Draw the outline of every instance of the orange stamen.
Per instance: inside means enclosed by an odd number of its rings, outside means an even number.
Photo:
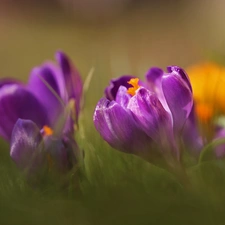
[[[133,96],[135,95],[137,89],[141,88],[140,87],[138,84],[139,80],[138,78],[131,78],[133,79],[129,79],[131,80],[127,82],[129,84],[133,86],[133,87],[128,88],[127,93]]]
[[[205,122],[203,123],[209,122],[210,118],[211,119],[213,115],[213,109],[209,104],[203,103],[197,103],[196,106],[195,110],[198,117],[201,122]]]
[[[43,126],[43,135],[46,136],[51,136],[53,134],[53,130],[48,126],[47,125]]]

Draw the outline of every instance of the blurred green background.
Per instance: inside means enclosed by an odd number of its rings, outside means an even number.
[[[91,84],[90,93],[87,100],[93,107],[102,94],[104,88],[108,83],[109,78],[115,77],[125,74],[133,74],[143,78],[148,68],[153,65],[165,68],[167,65],[176,64],[185,68],[194,63],[210,58],[215,55],[224,55],[225,49],[225,34],[224,23],[225,3],[221,1],[199,0],[184,1],[172,0],[167,1],[135,0],[52,0],[45,1],[25,0],[12,1],[7,0],[0,1],[0,77],[8,76],[26,80],[32,67],[40,64],[47,59],[53,59],[56,49],[63,49],[72,59],[84,78],[93,66],[95,68],[94,77]]]
[[[13,77],[26,81],[32,68],[48,59],[54,60],[54,54],[57,49],[64,50],[71,58],[85,79],[91,68],[95,69],[91,83],[86,98],[86,109],[82,118],[83,123],[88,140],[82,140],[84,149],[90,153],[86,155],[86,177],[80,179],[81,189],[86,195],[82,200],[79,191],[64,191],[50,182],[46,187],[33,189],[28,186],[9,157],[7,146],[1,142],[0,185],[0,224],[44,224],[81,225],[98,224],[145,225],[152,224],[190,224],[224,224],[224,197],[225,177],[217,166],[211,165],[202,165],[190,170],[190,175],[197,184],[192,190],[181,190],[180,184],[164,171],[155,168],[137,157],[120,153],[112,149],[97,136],[91,121],[94,108],[110,78],[117,77],[124,74],[132,74],[142,78],[150,66],[159,66],[164,68],[168,65],[175,64],[185,68],[194,63],[212,59],[225,60],[225,33],[224,24],[225,2],[221,0],[212,1],[208,0],[182,0],[155,1],[147,0],[41,0],[0,0],[0,77]],[[200,180],[198,176],[203,166],[206,170],[206,179]],[[215,174],[222,175],[215,178]],[[219,195],[214,197],[215,192]]]

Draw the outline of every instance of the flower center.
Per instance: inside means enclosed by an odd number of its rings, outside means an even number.
[[[44,127],[43,125],[42,134],[44,136],[51,136],[53,133],[53,131],[49,126],[45,125]]]
[[[131,95],[132,96],[134,96],[137,89],[141,88],[140,87],[138,84],[139,80],[138,78],[131,78],[130,81],[126,82],[129,84],[133,86],[133,87],[128,88],[127,93]]]

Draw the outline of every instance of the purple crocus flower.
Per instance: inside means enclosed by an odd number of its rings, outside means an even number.
[[[171,66],[167,68],[168,72],[164,72],[159,68],[151,68],[146,75],[146,82],[139,81],[139,79],[132,76],[123,76],[117,79],[112,80],[110,84],[105,91],[106,96],[99,101],[96,107],[93,118],[96,129],[107,142],[113,147],[122,151],[139,155],[155,154],[154,150],[152,146],[158,146],[157,150],[161,155],[166,156],[171,155],[178,160],[180,159],[179,143],[183,137],[182,136],[185,124],[188,120],[188,127],[184,130],[187,135],[186,140],[190,141],[192,137],[191,132],[194,129],[193,124],[194,120],[189,118],[190,113],[192,112],[193,102],[192,88],[188,77],[184,70],[176,66]]]
[[[77,123],[80,107],[80,103],[82,92],[82,83],[81,78],[78,72],[72,64],[68,57],[62,52],[56,52],[57,65],[51,62],[47,62],[40,66],[33,69],[27,85],[17,81],[5,79],[0,82],[0,136],[11,142],[11,147],[10,154],[12,158],[19,167],[23,169],[28,166],[34,169],[39,167],[48,160],[48,164],[53,164],[61,170],[67,169],[75,158],[73,150],[77,148],[73,139],[74,129],[74,123]]]

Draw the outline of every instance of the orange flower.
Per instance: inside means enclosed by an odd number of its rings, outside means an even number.
[[[216,115],[225,113],[225,68],[215,63],[209,62],[195,65],[188,68],[187,72],[190,78],[193,89],[193,92],[196,105],[196,112],[199,118],[203,122],[207,122],[211,119]]]

